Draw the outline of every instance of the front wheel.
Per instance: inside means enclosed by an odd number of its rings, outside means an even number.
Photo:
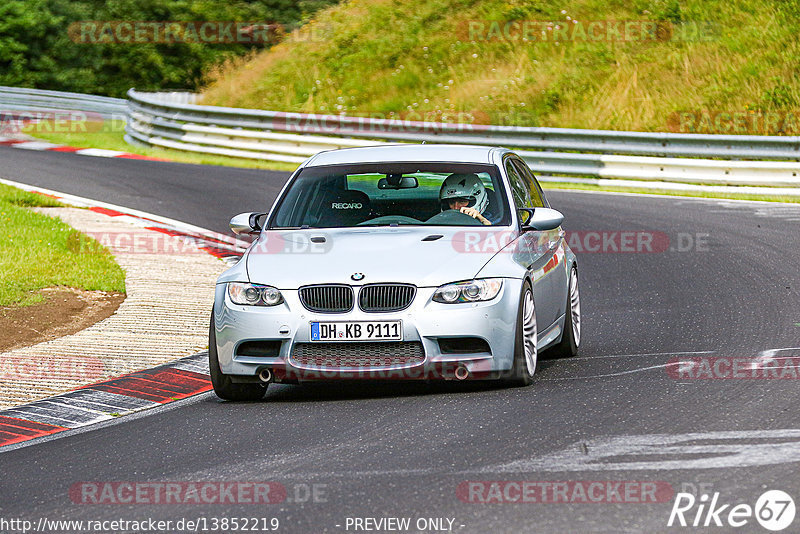
[[[525,281],[520,299],[516,324],[516,335],[514,351],[513,364],[510,377],[505,381],[507,385],[514,387],[523,387],[531,384],[535,373],[538,357],[538,351],[537,347],[538,333],[533,293],[530,283]]]
[[[547,352],[554,358],[561,358],[574,356],[577,354],[581,339],[581,311],[577,269],[573,266],[570,273],[567,302],[562,338],[560,342]]]
[[[233,401],[254,401],[259,400],[265,395],[266,387],[260,384],[248,383],[236,383],[232,382],[231,376],[222,373],[220,367],[218,357],[216,340],[214,319],[212,315],[210,326],[209,335],[209,366],[211,381],[215,394],[222,399]]]

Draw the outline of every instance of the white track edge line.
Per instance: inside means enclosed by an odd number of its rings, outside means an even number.
[[[36,192],[59,197],[67,203],[71,201],[82,205],[93,207],[99,207],[116,211],[129,215],[152,220],[179,229],[196,233],[217,239],[233,245],[237,244],[236,240],[230,236],[197,226],[166,217],[109,203],[56,191],[6,179],[0,178],[0,183],[4,184],[31,192]]]

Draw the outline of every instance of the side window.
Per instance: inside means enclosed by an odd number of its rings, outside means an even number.
[[[524,162],[514,159],[513,163],[518,170],[519,175],[523,177],[527,189],[530,193],[532,205],[528,207],[546,207],[547,204],[540,186],[528,166]]]
[[[509,178],[513,200],[517,209],[525,207],[532,207],[530,191],[527,186],[525,180],[521,177],[519,172],[515,165],[513,165],[512,160],[508,159],[505,164],[505,168]]]

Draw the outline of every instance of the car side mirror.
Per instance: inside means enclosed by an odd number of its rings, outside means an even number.
[[[556,210],[550,208],[538,207],[536,208],[520,208],[518,211],[520,218],[522,231],[541,231],[552,230],[559,227],[562,223],[564,218],[563,214]]]
[[[231,219],[229,225],[234,234],[239,235],[250,235],[258,233],[262,230],[262,221],[259,219],[267,214],[259,212],[251,212],[249,213],[242,213],[235,216]]]

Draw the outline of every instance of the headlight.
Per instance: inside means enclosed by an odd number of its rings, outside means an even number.
[[[228,293],[232,302],[239,305],[270,306],[274,306],[283,302],[283,297],[279,290],[273,287],[269,286],[233,282],[228,284]]]
[[[434,301],[442,303],[457,303],[487,301],[496,297],[502,287],[502,279],[478,279],[470,281],[449,284],[439,287],[435,292],[433,296]]]

